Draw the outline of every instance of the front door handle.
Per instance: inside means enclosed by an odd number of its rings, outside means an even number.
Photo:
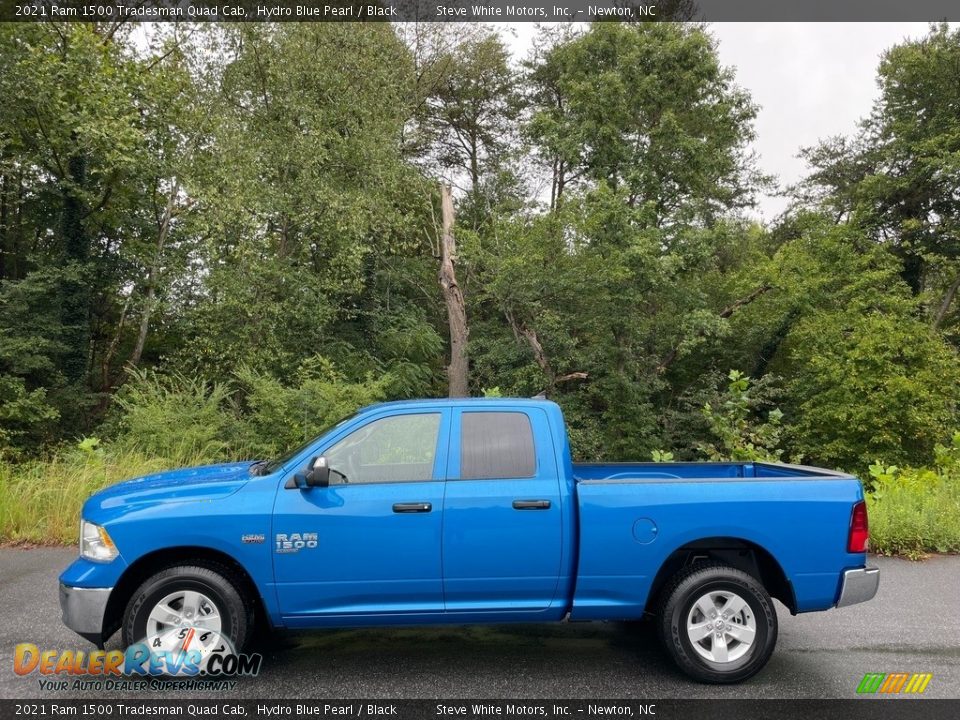
[[[412,502],[410,503],[395,503],[392,507],[394,513],[424,513],[431,512],[432,508],[432,504],[428,502]]]
[[[519,510],[545,510],[551,508],[551,502],[548,500],[515,500],[512,504],[513,508]]]

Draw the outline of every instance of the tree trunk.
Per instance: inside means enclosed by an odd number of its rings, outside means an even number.
[[[14,204],[15,217],[12,223],[14,229],[7,231],[12,233],[9,246],[12,250],[12,254],[7,263],[7,277],[14,279],[22,279],[25,273],[23,256],[26,252],[23,239],[25,192],[23,178],[23,171],[22,167],[17,170],[16,187],[16,194]]]
[[[442,234],[440,243],[441,253],[441,263],[438,277],[446,306],[450,337],[450,363],[447,369],[449,393],[449,397],[465,397],[469,396],[468,383],[468,366],[467,343],[469,333],[463,293],[457,281],[455,272],[456,248],[453,232],[454,220],[454,209],[450,188],[441,183]]]
[[[129,360],[129,364],[134,367],[139,364],[145,344],[151,317],[156,305],[156,276],[175,210],[174,203],[180,187],[175,183],[170,192],[158,232],[157,247],[153,262],[148,271],[146,282],[145,302],[135,346]]]
[[[4,170],[0,170],[0,281],[6,277],[6,258],[11,252],[9,245],[9,237],[11,234],[8,229],[8,219],[9,215],[8,210],[8,198],[10,182],[6,173]],[[4,167],[2,154],[0,156],[0,168]]]
[[[559,208],[562,196],[565,188],[566,180],[566,166],[564,160],[558,160],[555,181],[555,196],[551,205],[551,210],[556,210]]]
[[[111,364],[120,342],[131,302],[133,297],[133,292],[128,296],[125,302],[120,315],[114,335],[101,361],[101,391],[105,393],[110,391],[112,387]],[[102,402],[101,407],[106,408],[106,402]]]
[[[584,380],[589,378],[588,372],[578,371],[557,376],[535,330],[524,324],[519,323],[511,311],[505,310],[505,316],[513,331],[515,337],[519,342],[522,338],[532,350],[535,361],[545,376],[546,386],[540,394],[547,399],[553,394],[558,384],[574,380]]]
[[[910,288],[913,295],[917,296],[923,291],[923,278],[926,267],[926,262],[922,256],[912,251],[904,251],[902,264],[901,276]]]
[[[950,286],[935,317],[933,325],[934,329],[938,329],[942,323],[947,314],[957,292],[960,287],[960,274]]]
[[[545,394],[549,396],[553,391],[556,377],[555,373],[536,332],[518,321],[510,310],[505,310],[505,316],[518,341],[522,338],[533,352],[535,362],[544,374],[546,382]]]
[[[87,167],[86,158],[78,152],[70,157],[67,164],[69,174],[61,182],[62,200],[60,226],[65,261],[71,266],[71,271],[60,285],[61,303],[61,321],[63,325],[63,337],[66,348],[62,362],[62,369],[68,381],[80,385],[86,378],[90,355],[90,310],[92,293],[89,284],[89,237],[84,224],[85,208],[81,193],[87,182]]]
[[[132,367],[136,367],[140,361],[148,332],[149,324],[155,303],[155,291],[152,279],[152,268],[151,275],[148,280],[148,284],[145,296],[144,310],[142,314],[136,342],[133,351],[130,356],[129,363]]]
[[[470,161],[471,185],[471,191],[476,192],[479,181],[480,170],[479,169],[479,154],[478,143],[475,136],[471,138]]]

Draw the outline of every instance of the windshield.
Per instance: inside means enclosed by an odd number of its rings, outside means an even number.
[[[254,464],[255,473],[263,475],[269,474],[279,469],[309,447],[319,438],[338,427],[353,419],[357,415],[354,413],[344,417],[325,428],[316,435],[300,445],[277,458],[263,463]]]

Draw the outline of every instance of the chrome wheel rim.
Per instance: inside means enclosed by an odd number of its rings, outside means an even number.
[[[687,635],[694,649],[703,659],[719,664],[735,662],[747,654],[755,641],[756,633],[756,620],[748,603],[736,593],[725,590],[709,591],[700,597],[692,606],[687,618]]]
[[[156,604],[148,616],[146,632],[149,639],[159,639],[159,647],[151,642],[152,648],[174,652],[184,648],[185,637],[181,637],[181,629],[187,629],[189,634],[188,646],[207,652],[219,643],[222,624],[220,610],[210,597],[200,592],[189,590],[178,590],[167,595]]]

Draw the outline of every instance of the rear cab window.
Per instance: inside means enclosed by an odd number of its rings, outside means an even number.
[[[534,477],[537,472],[537,462],[532,425],[528,414],[517,411],[465,411],[461,415],[460,448],[460,478],[466,480],[524,478]]]

